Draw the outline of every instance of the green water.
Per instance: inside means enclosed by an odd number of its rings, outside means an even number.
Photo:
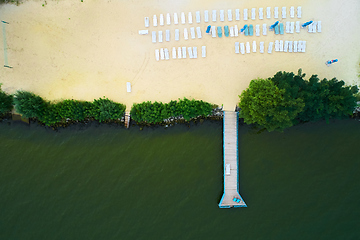
[[[323,122],[307,124],[294,127],[282,133],[259,133],[243,125],[239,133],[240,145],[240,193],[249,207],[237,209],[219,209],[217,205],[222,195],[222,122],[208,122],[189,127],[183,125],[170,128],[145,129],[141,132],[136,126],[128,130],[112,126],[72,127],[55,132],[35,125],[28,125],[0,123],[0,239],[8,240],[19,239],[63,239],[72,240],[87,239],[302,239],[360,239],[360,161],[359,152],[360,122],[355,120],[341,120],[327,124]]]

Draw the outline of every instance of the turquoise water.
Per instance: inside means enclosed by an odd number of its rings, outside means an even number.
[[[239,134],[240,144],[240,193],[249,207],[238,209],[219,209],[217,205],[222,195],[222,122],[207,122],[190,127],[183,125],[170,128],[146,128],[140,132],[137,126],[127,129],[110,126],[71,127],[56,132],[34,125],[0,123],[0,239],[205,239],[360,239],[360,197],[359,150],[360,122],[355,120],[341,120],[327,124],[323,122],[300,125],[281,133],[260,133],[246,126],[241,126]]]

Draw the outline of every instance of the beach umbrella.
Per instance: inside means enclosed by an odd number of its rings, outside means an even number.
[[[272,25],[270,26],[270,30],[274,28],[275,28],[275,25],[276,27],[279,23],[279,21],[277,21]]]
[[[206,33],[210,33],[211,27],[211,26],[210,24],[207,28]]]
[[[243,32],[244,32],[244,31],[247,27],[249,25],[245,24],[244,27],[239,31]]]
[[[301,26],[304,28],[314,22],[312,21],[310,21],[305,23]]]

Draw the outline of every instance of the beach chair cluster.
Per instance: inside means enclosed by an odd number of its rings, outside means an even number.
[[[174,47],[172,48],[171,57],[173,59],[186,59],[187,57],[191,59],[195,59],[198,58],[198,48],[196,47],[187,47],[183,46],[185,47]],[[156,61],[165,60],[169,60],[170,58],[170,54],[169,49],[165,48],[161,48],[159,49],[155,49],[155,57]],[[201,57],[204,58],[206,57],[206,46],[202,46],[201,49]]]
[[[189,32],[187,28],[184,28],[183,31],[183,36],[185,40],[188,40],[190,36],[191,39],[197,39],[195,38],[201,39],[202,37],[201,27],[196,27],[196,31],[195,32],[195,27],[191,27]],[[163,42],[163,38],[164,32],[162,31],[152,31],[152,42],[154,43],[158,42],[161,43]],[[175,29],[174,36],[175,41],[179,41],[180,39],[180,31],[179,29]],[[171,38],[171,34],[170,30],[165,30],[165,41],[169,42]]]
[[[321,33],[322,31],[321,21],[314,21],[306,27],[308,27],[308,32],[311,33],[317,33],[315,32]]]
[[[273,51],[273,47],[276,47],[275,48],[275,52],[293,52],[295,53],[300,52],[298,53],[303,52],[302,53],[306,51],[306,41],[290,41],[276,40],[275,42],[275,46],[274,46],[274,42],[269,42],[268,46],[267,53],[271,54]],[[265,42],[259,42],[258,46],[256,41],[253,41],[251,45],[250,42],[243,43],[235,42],[235,53],[238,54],[240,53],[244,55],[246,53],[252,53],[250,52],[256,53],[259,45],[259,52],[261,53],[265,53]]]
[[[249,11],[251,15],[250,18],[255,21],[256,17],[261,20],[264,19],[264,8],[253,8],[249,9],[244,9],[241,12],[239,8],[234,11],[232,9],[224,10],[212,10],[210,13],[208,9],[203,12],[203,20],[206,24],[211,19],[213,23],[218,21],[223,22],[226,20],[230,22],[234,20],[239,22],[242,13],[243,20],[247,21],[249,18]],[[171,13],[163,14],[159,14],[159,18],[157,15],[153,15],[152,24],[154,27],[175,24],[175,25],[182,24],[192,24],[195,22],[200,23],[202,18],[200,11],[195,11],[195,19],[193,19],[193,12],[187,12],[189,13],[181,12],[180,14],[176,13],[170,14]],[[275,20],[279,18],[279,7],[274,7],[273,12],[271,7],[266,7],[266,18],[269,19],[273,16]],[[289,14],[290,18],[295,18],[295,7],[291,6],[289,10]],[[282,7],[281,12],[282,19],[287,18],[287,7]],[[144,21],[146,28],[150,27],[150,18],[145,16]],[[301,18],[302,14],[301,6],[297,6],[297,18]]]

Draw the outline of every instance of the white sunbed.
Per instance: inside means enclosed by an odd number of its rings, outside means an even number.
[[[149,27],[149,17],[145,17],[144,19],[145,25],[145,27]]]
[[[239,9],[235,9],[235,20],[238,21],[240,20],[240,10]]]
[[[278,13],[279,15],[278,11],[278,7],[274,7],[274,18],[277,19],[278,19]]]
[[[280,40],[280,43],[279,48],[280,46],[279,51],[282,52],[284,51],[284,45],[283,40]]]
[[[313,25],[312,32],[312,33],[316,33],[317,31],[317,21],[314,21],[312,25]]]
[[[178,59],[181,59],[182,57],[182,48],[180,47],[178,47],[177,56],[178,54]]]
[[[179,37],[180,33],[179,29],[175,29],[175,41],[179,41]]]
[[[155,49],[155,55],[156,61],[159,61],[160,57],[160,53],[159,49]]]
[[[191,24],[193,23],[192,14],[190,11],[188,14],[188,23]]]
[[[251,52],[250,49],[250,43],[248,42],[246,42],[246,53],[250,53]]]
[[[302,41],[302,52],[305,52],[306,48],[306,41]]]
[[[224,22],[225,18],[224,20],[225,17],[224,14],[224,10],[220,10],[220,21],[223,22]]]
[[[228,21],[232,21],[232,10],[230,9],[228,9],[228,14],[227,12],[228,20]]]
[[[157,25],[157,17],[155,14],[153,17],[153,26],[156,27]]]
[[[166,41],[169,42],[170,40],[170,30],[166,30]]]
[[[237,37],[239,33],[238,27],[236,24],[234,28],[234,33],[235,37]]]
[[[225,169],[226,175],[230,175],[230,164],[226,164],[226,165]]]
[[[196,28],[197,32],[197,36],[200,40],[202,38],[201,29],[202,28],[198,27]]]
[[[131,83],[129,82],[127,82],[127,92],[131,92]]]
[[[163,33],[164,32],[160,31],[158,33],[158,41],[159,43],[163,42]]]
[[[177,48],[173,47],[172,52],[172,58],[175,59],[176,59],[176,49]]]
[[[142,35],[147,35],[148,34],[148,30],[139,30],[139,34]]]
[[[271,17],[271,7],[267,7],[266,11],[267,17],[267,19],[270,19]]]
[[[160,26],[163,26],[164,24],[164,18],[163,14],[160,14],[159,22]]]
[[[256,19],[256,8],[252,8],[251,13],[251,19],[254,20]]]
[[[296,26],[295,24],[296,28],[296,32],[299,33],[300,33],[300,21],[296,21]]]
[[[262,20],[263,18],[263,8],[259,8],[259,19]]]
[[[266,36],[267,34],[267,24],[263,24],[263,35]]]
[[[245,54],[245,47],[244,43],[240,43],[240,50],[241,54]]]
[[[238,54],[240,53],[239,48],[240,50],[239,46],[239,42],[235,42],[235,53]]]
[[[194,58],[193,57],[192,47],[188,47],[188,54],[190,59]]]
[[[164,50],[165,55],[165,59],[168,60],[170,59],[169,52],[169,51],[166,47]]]
[[[264,42],[260,42],[260,53],[264,53]]]
[[[234,28],[232,25],[230,28],[230,37],[234,37]]]
[[[274,42],[269,42],[268,49],[268,53],[272,54],[270,53],[272,53],[273,43]]]
[[[205,58],[206,56],[206,46],[202,46],[202,57]]]
[[[177,13],[174,13],[174,23],[176,26],[179,22],[178,21],[178,17]]]
[[[196,11],[196,22],[199,23],[200,23],[200,11]]]
[[[280,45],[279,40],[275,40],[275,51],[278,52],[280,47]]]
[[[284,46],[284,52],[288,52],[289,41],[285,41]]]
[[[321,28],[321,21],[318,21],[317,24],[317,32],[320,33],[321,33],[322,29]]]
[[[297,52],[302,52],[302,41],[298,41],[297,48]]]
[[[253,41],[253,52],[256,52],[257,48],[256,41]]]
[[[209,22],[209,17],[208,10],[205,10],[204,13],[204,22]]]
[[[171,24],[171,20],[170,13],[167,13],[166,17],[167,21],[166,19],[167,25],[169,25]]]
[[[165,53],[163,48],[161,48],[160,51],[160,59],[163,60],[165,59]]]
[[[155,43],[156,43],[156,31],[152,31],[152,42]]]
[[[288,43],[289,50],[287,51],[292,52],[293,52],[293,41],[289,41],[289,45]]]
[[[186,47],[182,47],[182,58],[186,58]]]
[[[196,38],[195,32],[195,28],[193,27],[191,27],[190,30],[191,38],[194,39]]]
[[[293,34],[294,33],[295,23],[296,22],[291,22],[290,25],[290,33]]]
[[[288,33],[290,33],[290,23],[288,20],[286,23],[286,28],[285,32]]]
[[[256,36],[260,36],[260,25],[256,25],[255,30],[255,34]]]
[[[211,26],[211,33],[213,38],[217,37],[216,36],[216,27],[215,26]]]
[[[193,57],[196,58],[197,58],[197,47],[193,47]]]
[[[245,20],[248,20],[248,9],[244,9],[243,13],[244,11],[243,15],[243,19]]]
[[[294,6],[291,6],[290,9],[290,17],[293,18],[294,18],[294,13],[295,15],[294,10]]]
[[[301,18],[302,14],[302,11],[301,6],[298,6],[297,9],[297,18]]]
[[[216,10],[212,10],[212,21],[215,22],[216,22]]]
[[[311,33],[313,32],[313,23],[312,23],[308,25],[308,32]]]
[[[184,28],[184,39],[187,40],[188,40],[188,32],[187,28]]]
[[[181,12],[181,23],[184,24],[186,23],[185,13],[183,12]]]
[[[286,7],[282,7],[282,19],[285,19],[287,14]]]
[[[295,52],[295,53],[299,51],[297,51],[298,45],[298,41],[294,41],[293,44],[294,42],[293,48],[293,52]]]

